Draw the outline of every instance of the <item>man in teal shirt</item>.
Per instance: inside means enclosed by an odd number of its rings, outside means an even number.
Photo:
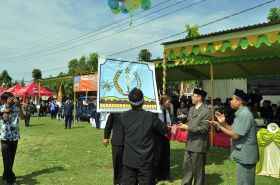
[[[252,114],[246,105],[248,104],[249,100],[249,96],[244,92],[242,90],[236,89],[231,101],[231,105],[232,109],[236,110],[236,116],[232,125],[225,123],[225,115],[215,111],[215,116],[219,122],[215,121],[208,121],[210,125],[214,126],[230,137],[231,137],[232,141],[231,150],[231,157],[236,161],[237,165],[237,185],[255,185],[255,174],[256,164],[259,158],[259,154],[257,140],[256,135],[257,131],[255,122]]]

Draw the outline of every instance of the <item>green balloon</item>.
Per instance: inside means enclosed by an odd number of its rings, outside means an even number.
[[[148,10],[151,6],[151,1],[149,0],[142,0],[141,4],[141,8],[144,10]]]

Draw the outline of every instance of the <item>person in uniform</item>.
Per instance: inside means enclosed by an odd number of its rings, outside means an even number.
[[[205,91],[198,89],[194,89],[192,97],[192,102],[194,105],[189,109],[188,119],[186,124],[179,124],[178,127],[179,129],[188,130],[188,135],[183,164],[183,172],[182,185],[192,185],[192,181],[194,181],[194,185],[205,185],[205,175],[206,153],[209,148],[209,133],[210,127],[206,121],[211,119],[211,111],[203,103],[207,94]]]
[[[154,131],[163,134],[168,134],[168,129],[167,125],[163,123],[158,119],[157,115],[141,108],[144,103],[144,97],[143,93],[140,89],[134,88],[130,91],[128,97],[129,101],[131,105],[132,109],[127,111],[123,112],[120,117],[122,123],[124,134],[124,143],[123,166],[123,170],[122,185],[134,185],[138,184],[143,185],[153,185],[155,184],[152,171],[153,171],[154,155]]]
[[[104,135],[103,144],[106,146],[110,145],[109,144],[109,140],[111,133],[112,129],[113,130],[113,134],[111,139],[112,151],[112,155],[114,174],[114,185],[119,185],[121,184],[123,167],[122,162],[123,154],[124,146],[123,148],[124,142],[122,126],[120,119],[120,113],[111,113],[108,117],[104,131]]]
[[[71,125],[73,118],[74,105],[71,103],[69,97],[64,105],[62,113],[64,115],[65,123],[65,127],[63,128],[67,129],[67,128],[71,129]]]
[[[255,122],[252,114],[247,106],[249,101],[249,97],[243,90],[236,89],[233,96],[231,101],[231,105],[232,109],[236,110],[234,121],[232,125],[225,123],[225,115],[215,111],[215,115],[218,121],[209,121],[209,124],[214,126],[230,137],[232,139],[231,148],[231,157],[236,161],[237,167],[237,185],[255,185],[255,176],[256,164],[259,158],[259,154],[256,133],[257,135],[257,130]]]

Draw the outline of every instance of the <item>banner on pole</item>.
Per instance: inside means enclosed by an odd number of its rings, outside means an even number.
[[[97,112],[122,112],[131,109],[128,99],[128,95],[130,91],[135,87],[142,90],[144,95],[144,101],[143,109],[148,110],[154,112],[160,112],[156,81],[155,74],[155,67],[153,63],[126,61],[123,60],[109,59],[99,57],[98,64],[99,77],[97,87],[98,85],[97,102]]]
[[[75,92],[90,91],[97,91],[97,75],[95,74],[91,74],[89,75],[85,75],[75,76],[74,79],[74,88],[73,88]]]

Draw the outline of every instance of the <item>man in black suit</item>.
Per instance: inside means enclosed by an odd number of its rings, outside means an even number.
[[[154,143],[153,136],[154,138],[154,131],[163,134],[168,133],[168,129],[167,125],[163,123],[158,119],[157,115],[151,112],[143,110],[142,106],[144,103],[144,96],[142,91],[136,88],[135,88],[130,91],[128,98],[131,105],[132,109],[121,114],[120,118],[123,126],[124,134],[124,142],[123,169],[122,185],[135,185],[139,183],[141,185],[153,185],[155,184],[152,172],[153,165],[154,159],[153,149]]]
[[[123,167],[122,162],[123,154],[124,146],[123,148],[124,143],[124,139],[122,125],[120,119],[120,113],[110,113],[110,114],[107,120],[104,132],[104,136],[103,143],[106,146],[110,145],[109,144],[109,140],[111,133],[112,129],[113,130],[113,134],[111,139],[112,151],[112,155],[114,174],[114,185],[120,185],[122,181],[122,173]]]
[[[206,152],[209,148],[209,133],[210,127],[208,124],[207,120],[211,120],[211,111],[203,103],[207,94],[205,91],[198,89],[194,89],[192,97],[192,103],[195,105],[191,107],[189,112],[187,124],[182,124],[177,127],[184,129],[188,129],[188,135],[186,148],[184,156],[183,169],[183,174],[182,185],[192,185],[192,181],[194,180],[194,185],[205,185],[205,172],[206,156]]]
[[[73,118],[73,114],[74,106],[70,101],[70,99],[67,99],[66,103],[65,103],[63,108],[63,112],[62,114],[64,115],[65,123],[65,129],[69,128],[70,129],[71,129],[71,125]]]

